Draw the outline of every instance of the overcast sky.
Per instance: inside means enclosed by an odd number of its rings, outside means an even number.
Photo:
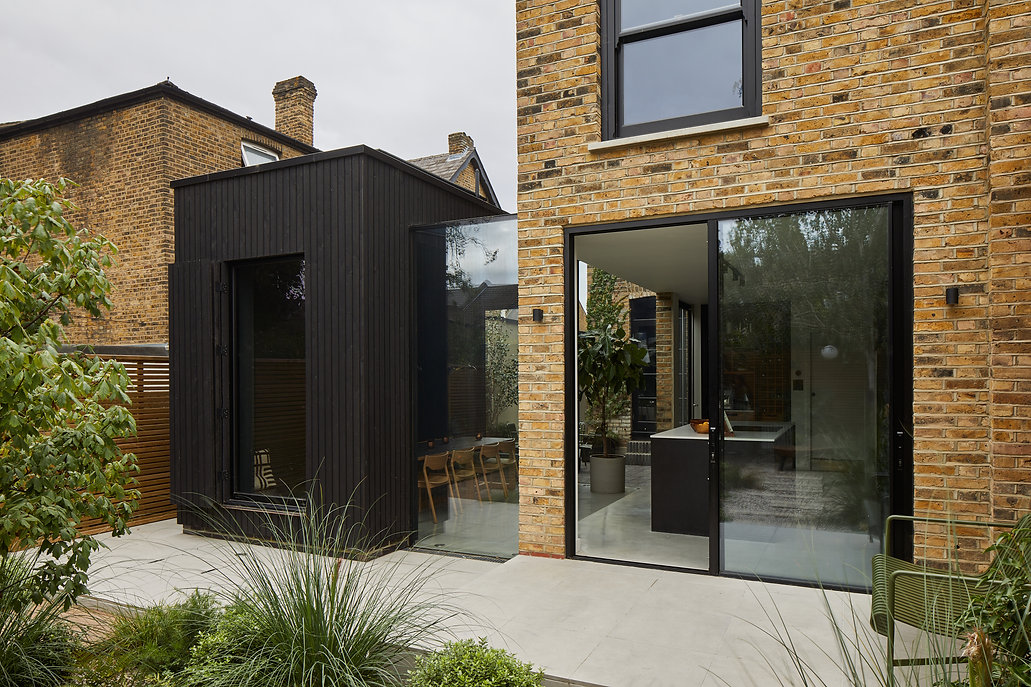
[[[324,150],[364,143],[407,159],[447,151],[447,134],[461,130],[471,135],[504,209],[515,211],[516,149],[515,118],[515,3],[510,0],[361,0],[269,2],[265,1],[49,0],[45,3],[5,1],[0,12],[0,62],[4,67],[0,122],[35,118],[157,83],[167,78],[182,89],[270,127],[275,126],[271,87],[280,80],[303,74],[316,84],[315,145]]]

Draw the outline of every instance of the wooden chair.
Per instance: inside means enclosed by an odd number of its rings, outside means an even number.
[[[1016,528],[1031,528],[1031,514],[1027,514],[1017,523],[953,520],[938,518],[892,515],[886,519],[883,541],[883,552],[874,556],[872,561],[873,579],[870,622],[873,629],[887,638],[886,665],[888,687],[895,686],[894,668],[898,666],[923,665],[942,662],[957,663],[965,660],[960,657],[943,657],[895,659],[894,652],[896,622],[901,622],[932,634],[957,638],[963,631],[957,624],[957,620],[967,609],[973,596],[985,593],[991,584],[992,568],[979,576],[968,576],[945,571],[934,570],[890,556],[892,524],[899,522],[939,523],[948,526],[967,526]]]
[[[514,483],[518,486],[518,456],[516,450],[516,444],[515,440],[510,439],[498,443],[499,457],[503,471],[509,467],[513,467],[513,473]]]
[[[425,488],[429,502],[434,523],[438,523],[432,492],[432,488],[447,484],[449,496],[453,497],[451,478],[448,467],[449,459],[449,453],[428,454],[422,458],[422,476],[418,480],[418,488]]]
[[[454,491],[459,510],[462,511],[461,496],[459,482],[472,477],[475,483],[478,498],[481,502],[482,500],[475,462],[476,460],[476,448],[470,448],[462,450],[455,450],[451,452],[451,468],[454,487]]]
[[[500,458],[499,447],[499,442],[482,446],[479,452],[479,466],[480,472],[483,476],[485,485],[486,485],[489,499],[492,500],[488,478],[489,473],[496,472],[499,474],[504,496],[507,500],[508,494],[508,490],[502,463]]]

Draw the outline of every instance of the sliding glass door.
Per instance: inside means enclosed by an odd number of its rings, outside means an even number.
[[[910,241],[906,236],[908,200],[896,197],[748,213],[725,213],[687,223],[646,222],[572,232],[577,341],[592,337],[606,313],[646,354],[641,384],[607,408],[609,443],[622,458],[624,479],[617,490],[600,486],[600,409],[580,400],[588,397],[577,360],[575,454],[571,452],[570,488],[575,490],[575,532],[569,540],[578,556],[860,588],[869,584],[870,557],[879,550],[884,520],[890,512],[907,512],[912,502],[910,424],[912,373]]]
[[[720,571],[846,585],[866,585],[870,558],[880,547],[879,536],[889,509],[890,291],[890,211],[886,206],[835,209],[718,221],[719,396],[716,400],[722,424],[719,501]]]

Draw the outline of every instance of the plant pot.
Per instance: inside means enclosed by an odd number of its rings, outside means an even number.
[[[590,489],[592,493],[610,494],[623,493],[625,489],[625,455],[605,455],[593,454],[590,459]]]

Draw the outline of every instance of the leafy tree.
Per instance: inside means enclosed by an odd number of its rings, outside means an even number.
[[[504,411],[518,402],[518,361],[511,351],[509,339],[502,325],[503,320],[501,311],[486,311],[484,321],[484,341],[485,355],[484,378],[486,390],[486,425],[488,432],[494,433],[499,430],[499,418]]]
[[[69,606],[77,595],[85,592],[90,556],[100,545],[93,536],[82,536],[79,527],[85,518],[98,518],[111,527],[115,536],[127,532],[126,522],[138,503],[139,493],[130,487],[134,481],[135,456],[122,453],[114,440],[135,432],[135,422],[126,408],[129,379],[122,365],[76,352],[61,352],[63,329],[77,308],[97,317],[110,306],[110,283],[103,273],[116,249],[108,240],[73,228],[64,215],[74,207],[63,195],[71,182],[19,181],[0,179],[0,557],[7,558],[17,549],[39,544],[42,557],[20,592],[23,603],[35,602],[59,592]]]

